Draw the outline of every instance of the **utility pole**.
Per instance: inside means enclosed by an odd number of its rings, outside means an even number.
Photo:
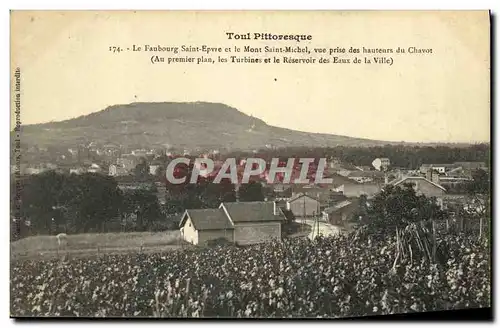
[[[306,209],[305,198],[305,194],[303,194],[303,216],[305,221],[306,213]]]
[[[306,221],[306,216],[305,199],[305,194],[302,194],[303,200],[303,211],[302,224],[305,229]]]
[[[313,224],[312,237],[313,239],[319,235],[319,219],[318,215],[315,215]]]

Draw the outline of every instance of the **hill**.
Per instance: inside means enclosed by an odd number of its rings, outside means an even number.
[[[99,143],[114,143],[127,146],[136,145],[149,146],[170,145],[181,148],[192,149],[234,149],[247,150],[266,146],[281,147],[313,146],[317,147],[348,146],[368,146],[392,143],[330,134],[309,133],[271,126],[259,119],[245,114],[236,109],[223,104],[202,102],[184,103],[162,102],[164,103],[134,103],[123,105],[115,105],[98,112],[63,121],[22,126],[21,140],[24,145],[66,145],[70,146],[92,142]]]

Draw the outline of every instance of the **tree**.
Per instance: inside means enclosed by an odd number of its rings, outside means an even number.
[[[464,214],[470,217],[479,218],[487,218],[491,217],[491,184],[489,172],[480,169],[476,170],[472,173],[473,180],[467,183],[465,187],[466,192],[469,200]]]
[[[136,166],[134,169],[134,173],[135,177],[142,180],[143,179],[147,178],[149,175],[149,170],[147,162],[145,158],[142,158],[140,163],[136,165]]]
[[[48,172],[39,175],[27,177],[23,182],[21,197],[21,216],[30,221],[34,232],[44,234],[53,234],[57,232],[66,231],[70,233],[93,232],[105,231],[108,222],[119,215],[121,195],[116,182],[113,178],[96,174],[72,175],[66,175]]]
[[[154,177],[156,181],[165,181],[166,179],[166,170],[164,165],[160,165],[156,171]]]
[[[203,208],[217,208],[221,202],[232,202],[236,201],[236,196],[235,187],[229,179],[222,179],[220,183],[213,183],[213,179],[212,178],[208,179],[204,179],[203,182],[199,183],[198,186],[201,190],[201,194],[200,195]]]
[[[247,184],[242,184],[239,189],[238,191],[239,195],[239,200],[248,202],[253,201],[263,201],[264,199],[263,187],[262,186],[259,182],[251,181]]]
[[[73,210],[76,215],[76,230],[79,232],[102,232],[107,231],[107,224],[119,215],[121,202],[121,193],[117,186],[117,182],[111,177],[94,174],[86,174],[79,176],[75,176],[74,180],[76,192],[72,200],[69,205]]]
[[[235,185],[228,179],[223,179],[217,184],[213,183],[213,177],[198,177],[197,183],[190,183],[190,178],[193,171],[193,165],[177,165],[177,172],[173,172],[176,178],[186,177],[185,182],[178,184],[174,184],[168,181],[165,182],[167,192],[165,209],[168,214],[180,213],[186,209],[213,208],[217,208],[221,202],[232,202],[236,200]]]
[[[388,185],[370,202],[370,206],[367,206],[365,217],[363,219],[363,224],[373,232],[387,232],[394,231],[398,228],[401,229],[413,223],[418,223],[422,221],[446,219],[447,213],[441,209],[434,198],[429,198],[423,195],[417,195],[413,184],[405,184],[403,187]]]
[[[356,209],[351,217],[351,220],[357,223],[366,221],[367,220],[368,212],[368,203],[367,196],[365,195],[360,195],[358,204]]]
[[[20,192],[21,199],[20,200],[19,215],[24,218],[28,219],[31,223],[32,227],[35,232],[46,234],[50,234],[54,233],[53,219],[56,215],[56,208],[58,204],[59,195],[63,189],[64,179],[61,175],[51,171],[36,175],[32,175],[18,182],[21,184],[21,188],[11,189],[11,198],[16,197],[15,193]]]
[[[127,214],[134,214],[137,219],[134,231],[144,231],[153,225],[154,222],[158,220],[162,216],[160,206],[157,198],[153,191],[145,189],[135,189],[137,190],[128,191],[124,194],[123,205],[123,211]]]

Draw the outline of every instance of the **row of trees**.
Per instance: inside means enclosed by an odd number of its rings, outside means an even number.
[[[13,184],[11,188],[11,199],[12,213],[18,227],[24,227],[28,221],[31,233],[50,234],[61,232],[76,233],[121,230],[131,217],[135,218],[137,230],[146,230],[148,221],[156,220],[162,216],[159,204],[153,190],[132,190],[123,192],[119,189],[116,181],[110,177],[96,174],[70,175],[59,174],[54,172],[47,172],[42,174],[25,177],[17,185]]]
[[[340,159],[341,161],[359,165],[371,166],[372,161],[378,157],[388,157],[391,161],[392,166],[416,169],[426,163],[451,163],[459,161],[479,161],[484,162],[489,166],[491,149],[489,144],[478,144],[467,147],[425,146],[390,145],[371,147],[348,147],[342,146],[322,148],[320,147],[314,148],[296,147],[285,148],[279,150],[279,157],[285,160],[291,157],[325,158],[332,157]],[[276,150],[270,150],[264,149],[259,152],[259,157],[267,159],[276,157]],[[256,154],[241,152],[235,152],[227,156],[246,157],[251,157]]]
[[[158,197],[158,191],[153,181],[148,181],[148,188],[136,189],[120,189],[116,180],[112,177],[95,174],[71,175],[47,172],[42,174],[25,177],[19,181],[12,181],[11,192],[11,217],[15,220],[14,233],[17,237],[24,234],[20,229],[26,226],[23,222],[29,222],[31,233],[42,234],[52,234],[64,231],[72,233],[119,231],[130,230],[138,231],[162,229],[175,226],[175,222],[184,210],[190,208],[215,208],[222,202],[233,202],[239,197],[239,201],[262,201],[269,192],[259,182],[242,185],[237,192],[234,185],[228,180],[224,180],[219,184],[215,184],[209,179],[200,178],[196,184],[186,183],[177,185],[169,184],[166,180],[162,182],[166,188],[165,205],[161,207]],[[373,226],[380,228],[419,221],[425,219],[443,219],[447,213],[441,210],[432,199],[417,195],[411,187],[397,188],[388,186],[368,204],[365,199],[360,200],[361,205],[356,217],[360,217]],[[469,208],[458,207],[458,214],[462,216],[491,217],[490,177],[488,172],[479,170],[474,173],[474,179],[461,187],[468,196]],[[179,175],[188,174],[192,168],[186,167],[187,172],[180,172]]]
[[[256,154],[248,152],[238,151],[225,154],[223,158],[229,158],[233,157],[239,159],[258,156],[269,162],[272,158],[279,157],[285,164],[289,158],[314,158],[318,161],[321,158],[336,158],[343,162],[350,163],[356,165],[371,166],[374,159],[378,157],[388,157],[391,161],[391,165],[397,167],[403,167],[411,169],[416,169],[425,163],[450,163],[462,161],[477,161],[484,162],[488,167],[490,163],[490,144],[478,144],[467,147],[450,147],[442,146],[432,147],[428,146],[424,147],[401,145],[389,145],[373,147],[347,147],[341,146],[324,148],[324,147],[309,148],[305,147],[288,147],[279,150],[278,156],[276,150],[268,149],[262,149]],[[160,181],[164,179],[166,168],[171,160],[167,155],[162,155],[154,160],[159,166],[154,175],[150,175],[148,162],[152,162],[152,158],[143,158],[131,173],[131,177],[142,180],[153,180]],[[190,157],[193,161],[195,156]],[[193,169],[191,164],[189,170]]]
[[[260,201],[264,200],[266,192],[260,183],[252,182],[243,185],[236,191],[235,185],[228,179],[223,179],[217,184],[213,183],[214,177],[198,177],[197,183],[190,183],[190,179],[193,169],[193,162],[189,165],[181,164],[177,167],[178,171],[173,173],[176,178],[186,177],[185,183],[179,184],[173,184],[167,180],[165,175],[158,176],[161,183],[166,186],[167,195],[166,198],[166,213],[173,214],[181,212],[185,209],[215,208],[222,202],[235,202],[237,198],[241,201]]]
[[[20,237],[27,234],[53,234],[61,232],[76,233],[121,231],[128,230],[139,231],[172,228],[183,211],[188,208],[215,208],[222,202],[232,202],[236,200],[235,186],[228,181],[224,181],[220,184],[214,184],[207,180],[201,180],[198,184],[166,185],[165,205],[161,207],[156,185],[152,181],[141,188],[120,189],[116,180],[112,177],[96,174],[70,175],[56,173],[52,171],[37,175],[27,176],[18,181],[11,181],[11,215],[14,220],[13,229],[14,236]],[[242,201],[255,201],[264,199],[262,186],[256,182],[242,187],[238,193]]]

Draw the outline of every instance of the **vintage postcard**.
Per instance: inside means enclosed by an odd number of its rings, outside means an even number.
[[[486,11],[11,11],[11,62],[10,317],[249,318],[323,318],[394,316],[411,319],[415,313],[434,318],[491,318],[490,81],[490,13]]]

